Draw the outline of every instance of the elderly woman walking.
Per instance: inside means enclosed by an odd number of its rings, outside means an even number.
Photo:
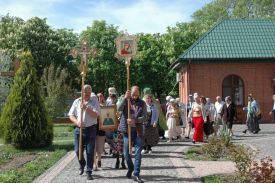
[[[157,127],[159,115],[159,113],[156,106],[153,104],[152,97],[151,95],[145,95],[145,101],[147,109],[147,114],[145,124],[144,144],[143,149],[141,153],[143,154],[147,154],[147,153],[151,154],[152,152],[152,147],[158,144],[159,138],[158,130]]]
[[[231,97],[229,96],[228,95],[225,99],[225,104],[224,104],[222,109],[221,111],[221,115],[223,119],[223,120],[226,124],[228,130],[228,134],[231,136],[233,136],[233,132],[232,129],[233,125],[233,121],[235,120],[237,116],[237,112],[235,104],[233,103]]]
[[[167,133],[168,138],[169,138],[168,142],[172,142],[170,141],[177,139],[181,134],[181,129],[179,125],[180,113],[180,111],[178,107],[177,103],[175,99],[171,99],[170,102],[170,106],[169,106],[166,114],[168,130]]]

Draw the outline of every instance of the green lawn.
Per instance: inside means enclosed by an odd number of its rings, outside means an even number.
[[[212,158],[211,158],[205,155],[205,153],[203,151],[202,146],[197,146],[189,148],[186,154],[186,158],[191,159],[189,160],[200,161],[210,161],[217,160]]]
[[[212,176],[207,176],[203,178],[203,183],[224,183],[235,182],[234,177],[233,175],[210,175]]]
[[[73,141],[73,129],[74,131],[73,125],[67,124],[58,124],[54,126],[54,142],[61,141],[66,141],[70,140]]]
[[[0,182],[3,183],[24,182],[25,183],[31,182],[40,175],[53,165],[69,151],[73,149],[73,130],[72,125],[67,125],[61,124],[63,125],[54,125],[54,141],[52,146],[45,148],[36,149],[22,150],[17,149],[10,145],[0,145]],[[4,166],[11,163],[12,165],[13,160],[22,158],[27,155],[30,155],[34,157],[31,161],[26,163],[21,166],[15,166],[15,168],[7,170],[1,170]],[[3,142],[3,139],[1,139],[0,142]]]

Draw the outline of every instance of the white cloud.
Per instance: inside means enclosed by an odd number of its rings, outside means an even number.
[[[123,1],[111,0],[83,0],[79,1],[75,0],[15,0],[11,0],[7,2],[0,2],[0,14],[4,15],[8,13],[12,16],[17,16],[26,20],[32,17],[37,16],[41,18],[47,18],[48,24],[56,28],[72,28],[79,33],[87,27],[91,25],[92,21],[97,20],[106,20],[108,24],[113,24],[121,30],[127,30],[130,34],[140,32],[150,33],[165,32],[168,26],[174,26],[178,22],[188,22],[191,18],[191,14],[197,9],[210,0],[138,0],[129,2],[125,0],[125,5],[123,5]]]
[[[60,1],[62,0],[43,0],[25,1],[27,0],[19,1],[14,0],[7,3],[8,2],[4,3],[5,2],[0,3],[1,16],[9,13],[12,16],[16,16],[26,20],[32,17],[36,16],[42,18],[47,18],[47,19],[55,16],[55,12],[52,12],[53,7],[55,2]]]

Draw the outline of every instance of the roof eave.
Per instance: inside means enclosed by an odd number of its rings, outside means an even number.
[[[236,63],[234,62],[243,63],[254,63],[261,62],[259,63],[266,62],[275,62],[275,57],[264,57],[260,58],[180,58],[176,60],[179,62],[184,63],[188,62],[193,63]]]

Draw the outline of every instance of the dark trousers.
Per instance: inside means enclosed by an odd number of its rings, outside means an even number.
[[[87,164],[87,168],[86,169],[87,173],[92,173],[94,160],[94,153],[96,134],[96,125],[92,125],[94,126],[87,127],[84,129],[83,130],[83,152],[84,154],[84,149],[85,147],[87,163],[84,157],[83,155],[83,159],[80,161],[79,161],[80,167],[80,168],[84,168],[86,164]],[[77,126],[74,131],[74,146],[75,152],[79,160],[79,143],[80,131],[80,130]]]
[[[259,121],[256,116],[252,113],[250,114],[248,114],[248,118],[247,122],[248,130],[251,132],[258,132],[260,130],[259,125]]]
[[[137,135],[137,132],[132,130],[131,135],[132,141],[135,148],[134,163],[134,165],[132,161],[131,156],[129,153],[129,147],[128,138],[128,134],[124,134],[124,154],[125,159],[127,163],[128,169],[130,170],[134,170],[134,174],[135,176],[139,176],[140,174],[141,161],[141,157],[142,145],[143,139]]]

